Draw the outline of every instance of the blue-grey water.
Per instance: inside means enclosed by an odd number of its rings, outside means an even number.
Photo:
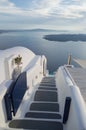
[[[77,58],[86,59],[86,42],[73,42],[75,41],[64,42],[50,41],[43,39],[43,36],[49,34],[56,34],[58,33],[59,35],[59,32],[54,32],[48,31],[50,32],[46,31],[48,32],[40,31],[22,31],[20,32],[14,32],[4,33],[0,34],[0,49],[4,49],[16,46],[23,46],[28,48],[32,50],[35,54],[39,55],[43,55],[43,54],[47,57],[48,65],[48,70],[49,68],[50,72],[52,72],[56,71],[57,68],[62,65],[67,64],[68,55],[71,54],[72,56],[72,58]],[[76,64],[73,62],[72,60],[72,64]]]

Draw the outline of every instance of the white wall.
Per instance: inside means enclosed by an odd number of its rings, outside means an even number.
[[[6,78],[5,71],[5,66],[3,57],[0,57],[0,83],[2,83],[5,79]]]
[[[12,48],[1,51],[0,56],[0,73],[1,71],[0,83],[1,83],[5,80],[12,79],[12,75],[13,71],[16,66],[17,65],[13,64],[13,62],[14,58],[18,56],[19,54],[22,58],[22,70],[28,65],[30,61],[34,58],[35,54],[33,52],[26,48],[22,47],[16,47]]]
[[[0,85],[0,127],[5,127],[6,124],[5,124],[7,120],[7,117],[5,105],[4,97],[7,90],[11,84],[12,82],[12,80],[8,80],[10,81],[3,81]]]
[[[12,75],[14,70],[16,67],[16,66],[13,61],[15,57],[17,57],[19,54],[22,58],[22,63],[21,65],[22,71],[32,68],[32,66],[36,65],[34,64],[39,64],[39,68],[38,69],[40,68],[42,70],[40,70],[41,72],[39,73],[43,74],[43,71],[46,76],[47,65],[47,61],[45,57],[46,56],[36,56],[33,52],[26,48],[22,47],[15,47],[13,48],[2,51],[0,52],[2,52],[0,56],[0,60],[1,64],[0,65],[0,69],[2,76],[0,78],[0,83],[4,81],[2,80],[7,80],[12,79]],[[36,58],[40,57],[39,61],[37,61],[38,59]],[[45,64],[43,64],[44,62],[45,60]]]
[[[58,99],[60,103],[60,111],[62,114],[63,116],[65,102],[65,98],[68,96],[70,96],[70,90],[68,85],[69,85],[67,82],[70,82],[70,85],[71,85],[70,79],[68,77],[65,72],[64,68],[62,67],[60,68],[59,69],[56,75],[57,79],[56,78],[56,83],[58,87]]]
[[[41,80],[43,76],[43,62],[45,59],[44,71],[45,69],[45,75],[46,73],[46,65],[47,61],[45,57],[43,56],[36,56],[34,53],[27,49],[22,47],[13,47],[15,48],[4,50],[5,51],[0,51],[2,52],[0,56],[0,70],[1,74],[0,79],[0,126],[4,126],[6,122],[6,112],[4,100],[4,96],[7,90],[10,85],[10,80],[12,83],[12,74],[15,67],[16,67],[14,63],[13,64],[13,60],[16,56],[20,55],[22,58],[22,71],[27,71],[27,86],[29,89],[29,91],[38,84]]]
[[[30,69],[28,64],[28,66],[26,70],[27,70],[27,85],[29,89],[32,89],[35,85],[39,83],[44,75],[43,74],[43,61],[45,60],[46,61],[46,58],[43,57],[43,60],[41,56],[36,56],[35,59],[36,57],[36,61],[34,58],[35,63],[33,62],[31,67],[30,65]],[[44,68],[45,70],[47,69],[45,68]],[[46,62],[44,63],[46,64]],[[47,65],[45,65],[45,66],[46,66]],[[46,75],[46,74],[45,73],[45,75]]]
[[[71,97],[72,100],[71,103],[70,109],[69,116],[68,120],[66,124],[64,124],[64,130],[86,130],[86,106],[84,101],[81,95],[79,88],[73,84],[72,80],[71,80],[69,75],[66,72],[64,68],[65,67],[60,67],[56,75],[57,79],[58,90],[60,107],[60,110],[63,116],[64,109],[65,99],[67,97]]]

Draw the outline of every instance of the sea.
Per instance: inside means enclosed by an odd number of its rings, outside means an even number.
[[[46,35],[53,34],[62,34],[67,33],[69,32],[52,31],[36,30],[29,30],[25,31],[26,30],[22,31],[11,31],[0,33],[0,50],[6,49],[9,48],[16,46],[21,46],[26,47],[33,51],[36,55],[45,55],[47,59],[47,67],[50,73],[56,72],[55,71],[59,68],[57,67],[67,64],[68,59],[68,55],[72,54],[71,55],[72,59],[70,63],[76,66],[78,65],[74,62],[74,59],[86,59],[86,42],[79,41],[75,42],[73,41],[61,42],[55,41],[51,41],[44,39],[45,34]]]

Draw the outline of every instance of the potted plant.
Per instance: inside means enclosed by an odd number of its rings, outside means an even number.
[[[21,62],[22,58],[19,54],[15,59],[14,57],[14,61],[15,63],[18,67],[19,69],[19,66],[23,63]]]
[[[18,65],[14,68],[12,76],[14,80],[19,76],[21,72],[22,66],[20,66],[22,63],[22,58],[19,54],[18,56],[14,58],[14,61],[15,65]]]

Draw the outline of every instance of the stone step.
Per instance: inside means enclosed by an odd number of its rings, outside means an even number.
[[[43,77],[43,79],[55,79],[55,77],[52,77],[47,76]]]
[[[54,81],[55,83],[55,77],[53,80],[52,78],[50,79],[43,78],[42,81]]]
[[[44,101],[48,102],[46,101],[51,102],[57,102],[58,100],[58,93],[55,91],[51,91],[41,90],[37,90],[34,97],[34,101]]]
[[[45,86],[52,87],[56,87],[56,84],[52,84],[48,83],[49,84],[45,83],[40,83],[39,87],[40,86]]]
[[[30,130],[28,129],[32,130],[30,129],[35,130],[63,130],[63,124],[59,121],[52,121],[42,120],[28,119],[21,119],[17,120],[13,120],[9,123],[9,127],[12,128],[25,129],[27,129]]]
[[[50,90],[56,90],[57,92],[57,88],[55,87],[42,86],[40,87],[38,87],[38,89],[47,90],[45,91]]]
[[[41,81],[41,83],[50,84],[55,84],[55,82],[49,81]]]
[[[30,109],[30,110],[37,111],[42,111],[55,112],[59,112],[59,104],[56,102],[39,102],[41,101],[37,102],[35,100],[32,104],[31,102]]]
[[[43,112],[34,111],[30,111],[26,113],[25,116],[27,118],[38,118],[51,119],[61,119],[61,115],[58,113],[57,113],[45,112],[47,113]]]

